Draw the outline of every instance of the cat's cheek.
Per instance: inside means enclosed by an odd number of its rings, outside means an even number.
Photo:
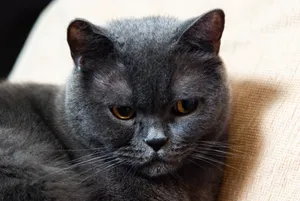
[[[175,142],[179,142],[188,140],[192,138],[192,139],[198,136],[199,136],[199,132],[201,132],[201,123],[200,121],[185,119],[179,119],[174,122],[175,123],[169,124],[169,129],[171,134],[171,138],[174,139]]]
[[[117,129],[110,129],[106,131],[106,133],[101,134],[101,138],[104,143],[110,147],[115,148],[119,148],[126,145],[127,144],[131,141],[132,137],[133,130],[130,128],[122,127],[124,128],[120,127]]]
[[[97,147],[101,145],[103,146],[103,145],[109,149],[113,149],[121,147],[128,143],[131,139],[133,134],[133,129],[130,122],[125,123],[120,123],[120,122],[113,119],[109,115],[101,114],[103,115],[95,114],[89,117],[91,117],[88,121],[84,127],[89,129],[87,129],[87,133],[89,133],[90,143]]]

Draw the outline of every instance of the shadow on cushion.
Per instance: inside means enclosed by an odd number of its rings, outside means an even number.
[[[227,159],[227,165],[225,169],[225,175],[220,197],[220,201],[239,201],[243,200],[240,192],[250,186],[249,183],[255,180],[256,171],[258,171],[260,160],[264,150],[263,150],[265,143],[267,143],[263,137],[263,131],[262,127],[264,118],[264,114],[280,94],[280,89],[273,85],[260,81],[253,80],[245,81],[237,81],[233,80],[231,84],[232,86],[232,114],[229,133],[230,147],[230,153]]]

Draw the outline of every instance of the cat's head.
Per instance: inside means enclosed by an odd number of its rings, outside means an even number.
[[[75,20],[68,27],[68,42],[75,65],[74,71],[66,88],[66,113],[76,138],[89,148],[100,148],[112,158],[118,161],[123,165],[134,167],[140,172],[149,176],[157,176],[176,170],[183,164],[187,163],[191,153],[202,149],[198,142],[212,140],[217,141],[223,133],[227,123],[229,98],[225,73],[223,65],[218,55],[222,33],[224,28],[224,13],[220,10],[214,10],[199,17],[185,21],[179,21],[173,18],[153,17],[115,21],[105,28],[98,27],[84,20]]]

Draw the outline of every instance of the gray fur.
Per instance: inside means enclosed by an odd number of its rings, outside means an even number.
[[[198,22],[209,17],[205,16],[183,22],[173,18],[153,17],[113,21],[104,28],[97,27],[85,21],[75,21],[69,26],[68,40],[75,65],[81,70],[74,70],[65,86],[52,86],[32,84],[21,85],[2,83],[0,89],[0,200],[99,200],[110,201],[114,200],[185,201],[216,201],[223,173],[223,165],[227,144],[227,128],[230,98],[223,65],[212,42],[205,37],[210,36],[202,31],[211,28],[202,26],[199,32],[201,40],[196,41],[189,36]],[[175,100],[195,98],[201,103],[199,109],[187,116],[177,117],[170,112]],[[119,120],[112,115],[109,108],[114,105],[130,106],[136,110],[136,116],[130,120]],[[156,152],[143,140],[160,134],[169,138],[168,142]],[[79,35],[70,32],[72,26],[80,31]],[[206,162],[198,157],[206,157]]]

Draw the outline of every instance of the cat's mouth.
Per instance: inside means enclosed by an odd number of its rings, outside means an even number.
[[[151,177],[155,177],[165,175],[171,173],[169,172],[173,172],[179,168],[180,164],[174,161],[167,160],[157,154],[155,154],[151,159],[140,167],[141,172],[146,175]]]

